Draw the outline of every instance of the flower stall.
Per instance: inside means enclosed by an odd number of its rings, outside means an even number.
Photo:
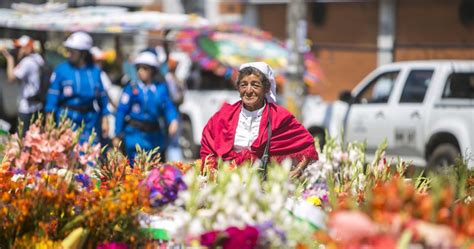
[[[159,163],[159,154],[140,151],[132,168],[127,158],[117,148],[103,148],[92,142],[78,144],[79,129],[74,131],[66,119],[57,124],[49,119],[40,119],[34,123],[26,134],[16,134],[9,137],[0,154],[2,158],[0,169],[0,248],[163,248],[182,247],[205,248],[474,248],[474,173],[466,169],[465,162],[460,160],[451,170],[450,174],[413,173],[406,161],[384,157],[385,144],[381,145],[373,161],[366,161],[364,143],[345,143],[329,138],[319,156],[320,160],[310,165],[297,177],[290,177],[291,163],[285,160],[281,165],[274,163],[270,166],[266,180],[262,181],[261,172],[250,164],[234,165],[218,161],[218,169],[207,169],[201,161],[186,164],[179,162]]]

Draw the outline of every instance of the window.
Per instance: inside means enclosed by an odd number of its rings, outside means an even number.
[[[400,103],[422,103],[424,99],[427,90],[431,82],[432,76],[435,70],[413,70],[409,74],[404,87],[402,93],[400,100]]]
[[[395,72],[388,72],[383,74],[379,76],[370,83],[368,85],[356,98],[356,103],[387,103],[396,80],[399,72],[397,71]]]
[[[474,73],[454,73],[449,76],[445,86],[443,94],[443,98],[453,98],[470,99],[474,99]]]

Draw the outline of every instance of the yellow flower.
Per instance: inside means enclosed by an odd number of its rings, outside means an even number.
[[[45,249],[56,248],[60,248],[60,245],[50,240],[45,239],[41,239],[40,242],[36,243],[34,246],[35,249]]]
[[[319,197],[315,196],[311,196],[307,198],[306,201],[311,204],[315,206],[321,206],[322,204],[322,203]]]
[[[76,249],[81,248],[84,243],[86,238],[87,238],[88,231],[80,227],[78,228],[77,228],[72,232],[63,240],[61,244],[63,248],[68,249]]]
[[[193,248],[197,248],[200,247],[200,244],[199,240],[193,239],[190,244],[191,244],[192,249]]]

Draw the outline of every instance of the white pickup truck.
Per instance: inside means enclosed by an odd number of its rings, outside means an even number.
[[[407,161],[411,161],[414,165],[434,167],[452,164],[459,155],[468,160],[468,167],[474,170],[474,61],[410,61],[394,63],[381,66],[368,75],[350,92],[341,93],[340,100],[330,104],[320,103],[319,108],[312,108],[316,105],[310,102],[304,110],[304,125],[311,131],[328,130],[330,135],[335,136],[343,135],[344,141],[366,141],[368,157],[374,152],[378,145],[386,138],[388,142],[387,154],[394,159],[398,156]]]

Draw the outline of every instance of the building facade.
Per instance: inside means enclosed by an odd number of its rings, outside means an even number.
[[[326,100],[336,100],[341,90],[351,89],[366,75],[378,65],[392,61],[436,59],[474,59],[474,12],[473,1],[467,0],[381,0],[379,1],[321,1],[307,4],[308,39],[312,40],[312,50],[319,60],[324,74],[324,78],[321,83],[309,92],[320,94]],[[262,29],[270,32],[279,38],[283,39],[287,38],[286,21],[286,3],[267,3],[270,1],[255,1],[258,18],[257,25]]]

